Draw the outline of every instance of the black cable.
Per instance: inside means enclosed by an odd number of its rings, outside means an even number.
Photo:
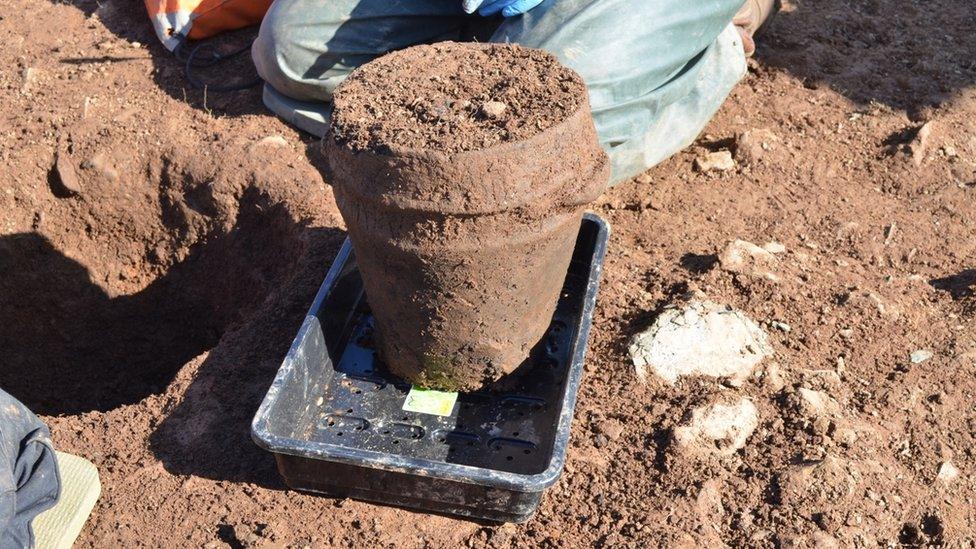
[[[184,37],[180,37],[180,41],[173,52],[177,59],[183,62],[187,81],[191,87],[219,93],[248,89],[263,83],[262,79],[258,77],[250,81],[241,84],[211,85],[204,82],[194,73],[194,69],[211,67],[240,55],[250,50],[252,42],[228,54],[211,53],[209,58],[199,59],[198,55],[203,47],[211,44],[204,42],[195,46],[187,54],[186,49],[188,43]]]

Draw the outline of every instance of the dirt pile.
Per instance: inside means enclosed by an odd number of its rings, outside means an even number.
[[[356,70],[336,92],[333,127],[322,141],[338,206],[346,220],[378,328],[377,334],[382,354],[391,371],[416,384],[446,390],[477,390],[511,372],[524,362],[550,323],[567,270],[585,206],[602,192],[609,177],[609,160],[597,141],[584,86],[577,75],[560,65],[552,55],[515,46],[447,43],[420,46],[387,55]],[[425,101],[442,103],[444,116],[430,116]],[[511,104],[498,106],[497,98]]]

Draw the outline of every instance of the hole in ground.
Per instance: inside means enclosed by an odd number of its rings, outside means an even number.
[[[240,201],[235,224],[227,232],[214,230],[180,253],[181,261],[147,251],[143,257],[116,259],[116,253],[93,258],[91,267],[68,256],[40,233],[22,233],[0,237],[0,353],[0,385],[36,413],[47,415],[71,414],[112,409],[163,391],[183,365],[215,345],[229,324],[263,301],[273,281],[285,272],[300,249],[296,227],[276,219],[286,212],[263,211],[254,203],[262,199],[254,192],[245,192]],[[117,237],[118,249],[167,250],[186,228],[158,221],[136,224],[134,242],[123,242]],[[138,279],[153,279],[145,288],[128,295],[112,295],[92,280],[128,269]],[[171,231],[169,246],[158,246],[160,226]]]

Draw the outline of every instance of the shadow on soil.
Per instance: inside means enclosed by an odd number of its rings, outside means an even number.
[[[269,292],[243,322],[236,323],[225,333],[196,370],[174,381],[175,404],[163,411],[164,418],[150,438],[150,449],[171,473],[193,475],[220,480],[249,482],[273,488],[283,488],[271,455],[256,446],[250,438],[250,423],[283,360],[312,300],[344,238],[344,232],[333,228],[316,228],[303,231],[303,251],[294,261],[264,253],[282,264],[284,270],[270,277]],[[179,386],[185,383],[190,384],[184,390]]]
[[[931,280],[930,283],[934,288],[948,292],[954,299],[959,300],[976,295],[976,269],[967,269],[955,275]]]
[[[804,80],[808,87],[828,86],[858,103],[880,102],[892,108],[905,109],[911,117],[922,117],[924,109],[937,106],[962,89],[976,85],[976,63],[968,52],[976,51],[976,35],[972,31],[976,23],[976,13],[968,3],[952,0],[937,0],[920,4],[894,0],[793,0],[785,3],[794,5],[773,19],[768,32],[759,37],[758,58],[762,64],[781,68]]]
[[[330,246],[341,241],[341,232],[334,229],[309,229],[297,226],[283,206],[268,205],[259,192],[245,192],[235,228],[192,247],[186,259],[177,264],[143,290],[134,294],[111,297],[93,281],[86,266],[64,255],[39,233],[21,233],[0,238],[0,357],[0,385],[38,414],[55,415],[109,410],[163,392],[184,364],[221,342],[225,331],[262,305],[266,297],[294,275],[293,268],[307,246],[324,241]],[[265,347],[242,346],[252,354],[241,360],[240,371],[220,371],[221,383],[253,383],[266,388],[274,372],[260,378],[252,363],[267,355],[272,362],[282,357],[288,345],[286,336]],[[260,399],[249,402],[241,398],[248,391],[231,389],[210,397],[255,407]],[[294,308],[280,311],[281,321],[296,328],[302,317],[300,302]],[[213,377],[211,363],[222,355],[219,347],[200,369],[199,378]],[[207,416],[193,419],[201,426],[210,422]],[[313,288],[299,297],[306,302],[314,292]]]

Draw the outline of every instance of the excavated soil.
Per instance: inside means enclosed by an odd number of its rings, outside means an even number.
[[[582,81],[547,53],[509,45],[446,43],[405,49],[360,67],[337,89],[332,131],[322,141],[336,200],[348,228],[376,320],[380,352],[392,372],[420,386],[449,391],[475,391],[497,381],[523,364],[550,324],[569,263],[584,208],[601,194],[609,178],[609,160],[599,145]],[[458,109],[430,117],[430,102]],[[546,108],[548,96],[562,107],[572,105],[574,110]],[[513,106],[487,100],[493,96],[508,100]],[[492,147],[510,141],[518,147]],[[482,142],[488,148],[467,150]]]
[[[370,150],[382,154],[398,149],[425,149],[453,153],[487,148],[493,145],[523,140],[549,128],[576,112],[585,96],[585,87],[578,74],[564,67],[552,54],[511,44],[463,44],[444,42],[433,45],[421,45],[387,55],[354,71],[335,93],[332,132],[338,142],[354,151]]]
[[[182,65],[157,45],[141,4],[117,0],[56,2],[7,0],[0,21],[0,178],[0,357],[0,383],[44,415],[58,448],[90,458],[100,470],[103,492],[77,547],[513,547],[517,546],[972,547],[976,540],[976,116],[975,14],[967,2],[934,0],[923,5],[894,0],[791,1],[759,44],[759,57],[697,143],[655,169],[608,192],[596,209],[614,226],[565,471],[528,524],[498,526],[286,491],[271,459],[249,440],[249,424],[344,234],[314,143],[263,112],[258,90],[222,95],[182,89]],[[741,385],[705,379],[639,382],[627,356],[627,343],[668,305],[693,288],[741,310],[768,330],[775,355]],[[694,407],[743,396],[753,399],[759,422],[743,449],[729,456],[691,455],[674,451],[672,431]],[[784,244],[776,265],[779,284],[722,270],[715,257],[733,239]],[[735,169],[699,173],[694,160],[719,149],[735,153]],[[810,417],[799,390],[825,392],[835,403],[828,417]],[[62,181],[54,162],[63,154],[75,177]],[[234,78],[237,67],[213,74],[216,80]],[[909,356],[922,349],[932,357],[916,363]],[[231,43],[247,40],[247,32],[225,38]]]

